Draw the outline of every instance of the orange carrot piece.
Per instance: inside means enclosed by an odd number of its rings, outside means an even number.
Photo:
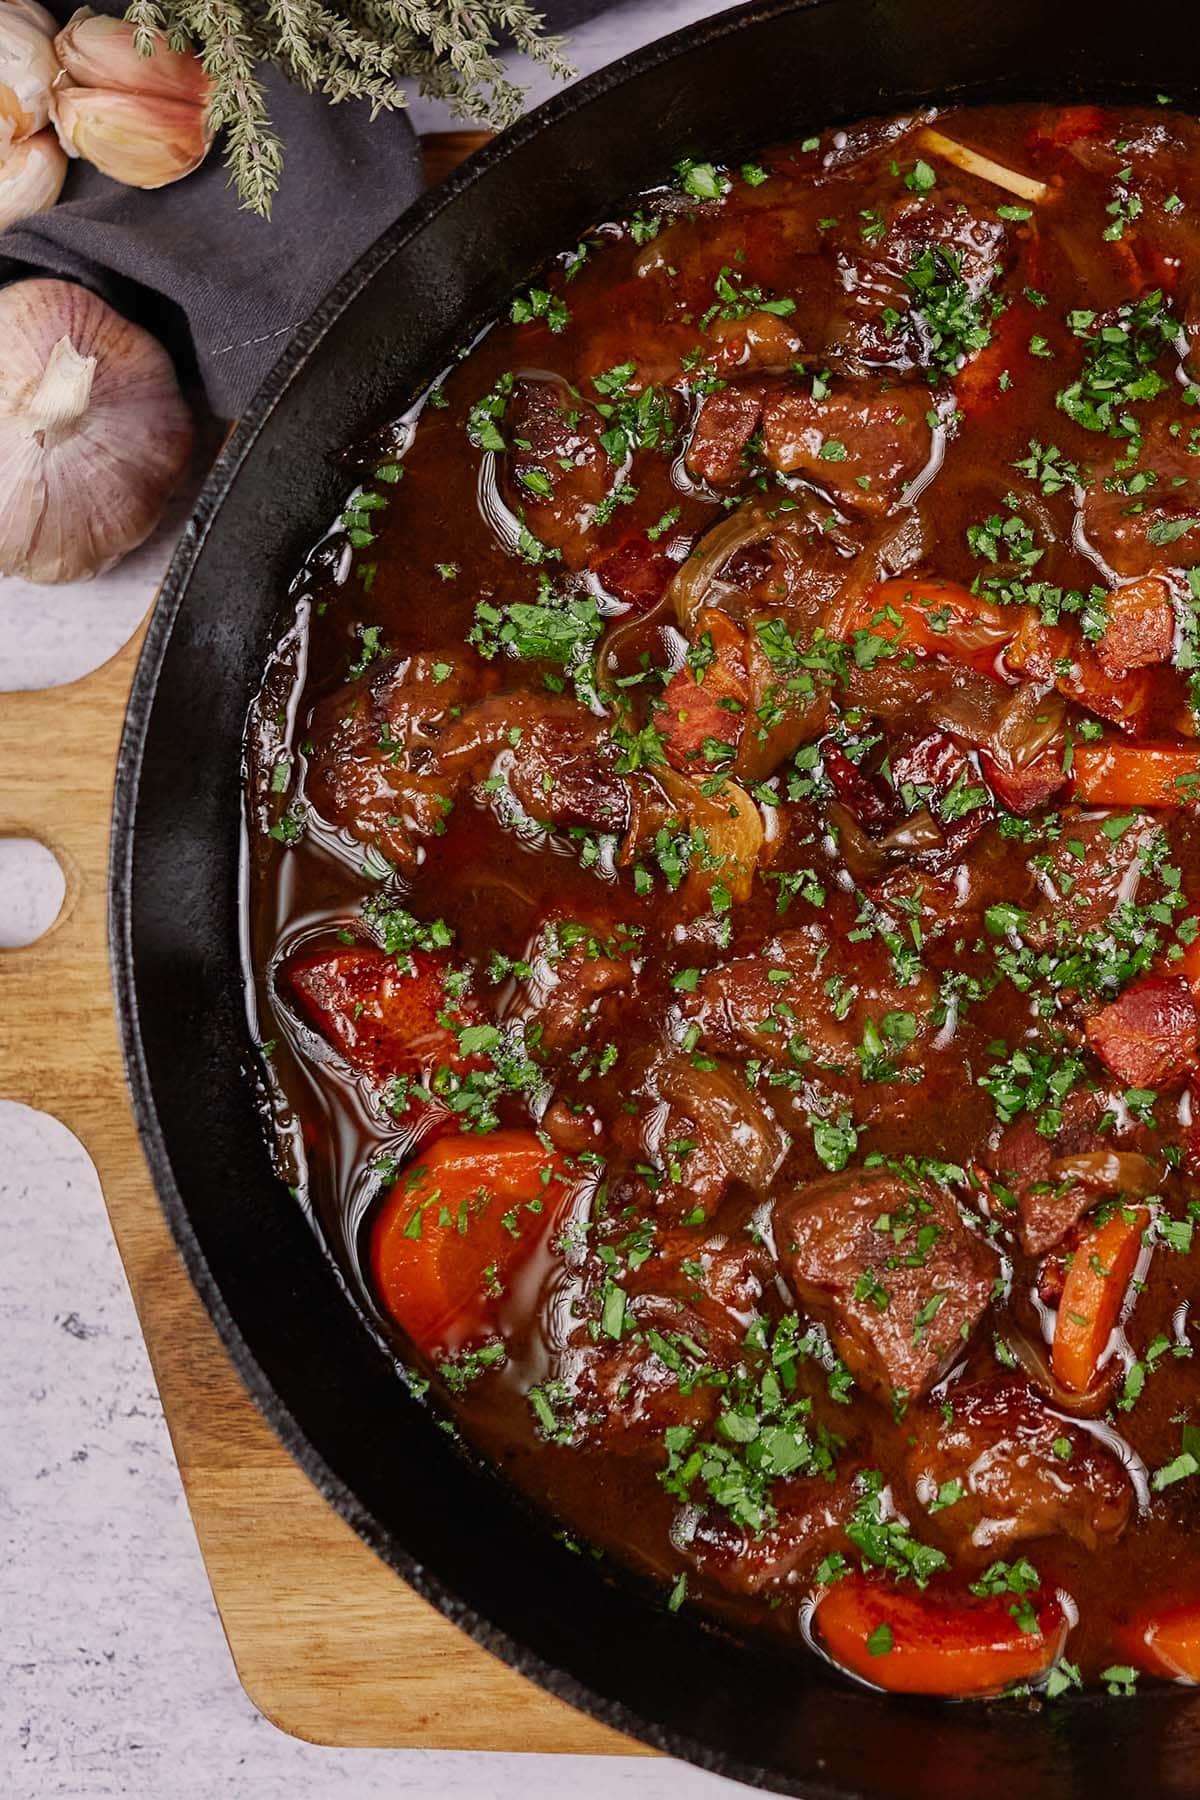
[[[369,1251],[375,1288],[388,1312],[422,1348],[455,1347],[488,1328],[494,1317],[494,1298],[561,1220],[573,1188],[562,1158],[528,1130],[497,1130],[487,1134],[446,1136],[437,1140],[391,1188],[374,1223]]]
[[[1019,613],[1007,611],[978,596],[959,583],[929,579],[918,580],[896,577],[873,585],[865,593],[846,624],[847,637],[859,631],[926,654],[969,665],[980,672],[995,675],[997,657],[1018,631]]]
[[[1075,746],[1072,773],[1074,797],[1091,804],[1112,806],[1175,807],[1200,803],[1200,748],[1177,743],[1147,742],[1134,745],[1107,743]]]
[[[1152,1608],[1143,1612],[1118,1635],[1121,1649],[1133,1665],[1147,1673],[1164,1678],[1200,1683],[1200,1601]]]
[[[1045,1672],[1060,1655],[1066,1635],[1066,1621],[1056,1597],[1043,1594],[1025,1631],[1003,1596],[973,1598],[954,1591],[912,1590],[864,1575],[850,1574],[831,1587],[815,1608],[814,1624],[830,1655],[845,1669],[889,1691],[953,1697],[996,1693],[1013,1682],[1029,1680]]]
[[[1119,1209],[1101,1225],[1089,1232],[1076,1251],[1066,1276],[1058,1310],[1051,1356],[1053,1372],[1062,1384],[1077,1393],[1085,1393],[1093,1384],[1100,1360],[1121,1311],[1150,1216],[1145,1208]]]

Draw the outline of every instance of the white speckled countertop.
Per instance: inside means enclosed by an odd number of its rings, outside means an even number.
[[[370,1800],[387,1795],[424,1800],[545,1800],[569,1790],[583,1800],[710,1800],[739,1793],[731,1784],[668,1761],[411,1751],[324,1750],[286,1737],[260,1716],[238,1685],[200,1559],[149,1365],[90,1161],[64,1126],[0,1097],[0,1764],[0,1800],[133,1796],[140,1800]],[[154,540],[110,576],[81,588],[44,591],[0,580],[0,690],[61,684],[100,664],[127,639],[148,605],[183,514],[178,508]],[[696,0],[631,0],[578,31],[572,53],[581,70],[592,70],[648,40],[722,8]],[[53,860],[0,839],[0,945],[30,941],[54,917],[62,892]],[[419,130],[448,124],[436,106],[413,108]],[[535,78],[530,98],[543,99],[549,85]]]

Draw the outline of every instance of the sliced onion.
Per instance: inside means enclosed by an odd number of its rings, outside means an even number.
[[[659,1095],[693,1121],[708,1146],[718,1152],[730,1174],[756,1191],[764,1190],[778,1172],[788,1148],[787,1134],[742,1080],[725,1063],[710,1069],[695,1069],[690,1058],[674,1055],[663,1058],[654,1073],[654,1085]]]
[[[1107,1364],[1102,1379],[1086,1392],[1081,1394],[1063,1385],[1053,1373],[1046,1347],[1036,1342],[1018,1325],[1006,1323],[1004,1340],[1036,1387],[1050,1399],[1055,1406],[1065,1413],[1090,1418],[1105,1412],[1111,1393],[1114,1375],[1120,1364],[1114,1359]]]
[[[719,859],[719,867],[708,870],[692,866],[687,877],[687,888],[707,890],[719,881],[728,886],[735,901],[747,900],[764,845],[764,831],[758,808],[744,789],[727,779],[712,796],[704,794],[697,782],[666,767],[655,771],[656,778],[689,828],[697,827],[703,832],[714,859]]]
[[[1002,766],[1012,769],[1026,769],[1052,744],[1061,739],[1066,715],[1066,702],[1062,695],[1033,681],[1024,681],[1010,696],[991,741],[986,744]]]
[[[1159,1176],[1153,1164],[1142,1154],[1105,1149],[1056,1159],[1049,1164],[1048,1178],[1055,1183],[1079,1185],[1103,1194],[1121,1194],[1140,1199],[1156,1191],[1160,1184]]]

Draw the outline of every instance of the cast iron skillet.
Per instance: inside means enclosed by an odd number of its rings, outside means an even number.
[[[1195,0],[1001,0],[763,0],[650,47],[543,106],[418,205],[372,248],[294,341],[219,459],[175,556],[151,624],[132,695],[118,772],[111,878],[112,952],[123,1042],[138,1121],[162,1202],[191,1274],[247,1386],[294,1456],[344,1517],[410,1583],[486,1647],[559,1696],[654,1745],[741,1780],[814,1799],[1045,1800],[1129,1790],[1193,1800],[1200,1780],[1200,1699],[1165,1687],[1128,1702],[1091,1696],[1049,1706],[907,1703],[852,1685],[812,1660],[782,1661],[666,1612],[661,1598],[563,1549],[520,1500],[456,1449],[405,1389],[351,1307],[303,1217],[272,1172],[252,1089],[238,937],[240,752],[245,714],[276,631],[287,578],[335,512],[347,484],[329,458],[357,434],[394,414],[541,262],[684,154],[735,154],[771,139],[927,98],[1170,96],[1196,106]]]

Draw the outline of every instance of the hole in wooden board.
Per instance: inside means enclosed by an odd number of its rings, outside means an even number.
[[[0,836],[0,951],[25,947],[35,942],[47,932],[59,917],[66,894],[66,878],[62,867],[51,850],[35,839]]]

